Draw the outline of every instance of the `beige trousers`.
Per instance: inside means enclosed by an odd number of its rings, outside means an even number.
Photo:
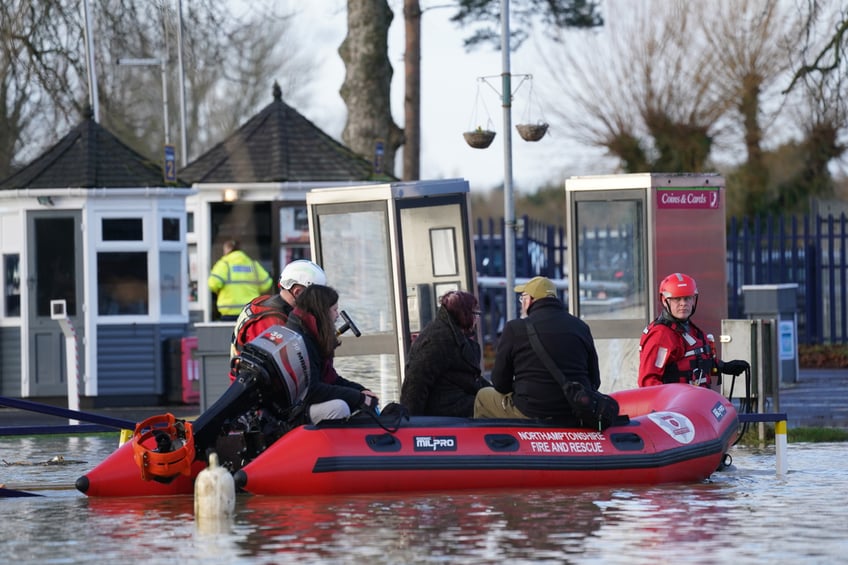
[[[486,387],[479,390],[476,395],[473,418],[509,418],[530,419],[514,406],[513,402],[512,393],[502,394],[496,391],[494,387]]]

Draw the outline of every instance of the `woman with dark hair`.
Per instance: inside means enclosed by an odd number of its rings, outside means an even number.
[[[440,298],[440,305],[435,319],[424,328],[412,344],[405,369],[405,375],[401,393],[401,403],[414,415],[453,416],[472,417],[476,392],[490,384],[481,375],[481,347],[474,337],[480,312],[477,299],[473,294],[463,291],[450,291]]]
[[[349,417],[353,411],[362,408],[373,410],[378,406],[378,397],[363,386],[340,376],[335,370],[333,364],[334,351],[338,344],[335,323],[338,317],[338,293],[331,287],[313,284],[304,289],[297,297],[295,307],[289,316],[286,327],[300,334],[305,342],[310,364],[310,376],[309,389],[305,402],[307,406],[309,419],[313,424],[325,419],[337,419]]]

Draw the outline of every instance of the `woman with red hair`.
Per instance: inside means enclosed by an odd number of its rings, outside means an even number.
[[[413,415],[448,416],[472,417],[476,391],[491,385],[482,377],[481,364],[481,346],[474,338],[480,313],[477,299],[473,294],[463,291],[451,291],[439,298],[440,305],[435,319],[424,328],[412,344],[406,365],[400,401]]]

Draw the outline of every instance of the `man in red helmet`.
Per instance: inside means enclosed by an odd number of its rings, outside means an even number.
[[[698,295],[697,285],[693,278],[682,273],[673,273],[662,280],[659,289],[659,297],[662,310],[659,316],[644,329],[640,342],[640,359],[638,381],[640,387],[651,386],[669,383],[690,383],[697,386],[716,387],[720,384],[720,374],[739,375],[750,367],[745,360],[724,361],[717,360],[712,335],[706,336],[691,320],[697,307]]]

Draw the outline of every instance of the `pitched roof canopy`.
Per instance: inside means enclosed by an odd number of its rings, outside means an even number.
[[[0,182],[0,190],[66,188],[118,188],[163,187],[164,183],[162,165],[143,156],[122,142],[113,134],[94,120],[92,109],[86,108],[84,119],[58,142],[23,168]],[[179,186],[186,186],[180,181]]]
[[[279,85],[275,82],[273,89],[273,101],[246,122],[230,136],[181,170],[180,177],[192,183],[255,182],[359,181],[375,179],[371,163],[331,137],[283,101]]]

